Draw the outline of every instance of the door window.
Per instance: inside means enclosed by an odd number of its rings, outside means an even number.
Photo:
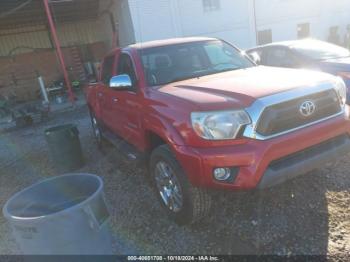
[[[220,10],[220,0],[202,0],[202,3],[204,11],[207,12],[217,11]]]
[[[113,74],[113,69],[115,58],[114,56],[110,56],[106,58],[105,59],[102,66],[102,70],[101,79],[104,84],[108,86],[111,78],[112,78]]]
[[[272,42],[272,30],[270,29],[266,30],[260,31],[258,33],[258,44],[260,45],[264,45]]]
[[[132,61],[129,55],[127,54],[122,54],[120,57],[118,65],[118,75],[125,74],[129,76],[132,82],[133,86],[134,87],[135,87],[137,80],[136,75]]]
[[[300,63],[299,62],[297,58],[286,48],[273,48],[268,51],[268,55],[266,57],[266,65],[270,66],[281,67],[298,67]]]
[[[309,23],[305,23],[303,24],[299,24],[297,27],[298,40],[299,39],[301,39],[306,38],[310,36],[310,25]]]

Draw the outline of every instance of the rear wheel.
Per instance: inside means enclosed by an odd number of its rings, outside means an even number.
[[[161,204],[166,211],[170,218],[180,225],[191,224],[199,220],[204,217],[209,213],[211,205],[211,197],[206,190],[198,188],[192,186],[182,168],[171,151],[168,145],[162,145],[155,149],[151,155],[150,168],[153,184]]]

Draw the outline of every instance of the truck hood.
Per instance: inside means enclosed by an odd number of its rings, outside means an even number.
[[[216,110],[228,108],[242,108],[250,106],[253,102],[259,98],[286,91],[291,89],[303,87],[307,88],[331,80],[331,76],[327,74],[323,73],[306,70],[301,70],[267,67],[261,66],[211,75],[202,77],[173,83],[160,87],[157,91],[189,101],[196,104],[196,106],[204,110]]]

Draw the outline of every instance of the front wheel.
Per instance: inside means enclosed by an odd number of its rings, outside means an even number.
[[[168,214],[170,218],[180,225],[191,224],[203,218],[209,213],[211,205],[211,197],[206,190],[198,188],[192,186],[182,168],[171,151],[168,145],[162,145],[155,149],[151,155],[150,168],[153,184],[161,204]]]

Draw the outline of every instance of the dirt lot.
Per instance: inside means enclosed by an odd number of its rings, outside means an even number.
[[[94,142],[86,107],[74,111],[55,115],[46,123],[23,129],[0,134],[0,207],[2,208],[8,198],[17,191],[41,179],[57,175],[53,169],[48,156],[48,152],[43,134],[46,127],[67,123],[75,123],[79,128],[82,145],[87,165],[80,171],[99,175],[104,179],[107,198],[112,208],[111,225],[115,239],[115,249],[118,254],[245,254],[328,254],[334,256],[350,254],[350,155],[345,156],[337,162],[272,190],[261,192],[237,193],[215,193],[215,203],[211,216],[199,224],[191,227],[180,227],[169,221],[164,215],[148,183],[143,171],[123,161],[118,153],[113,148],[109,148],[102,154],[97,148]],[[0,254],[16,254],[20,252],[13,239],[7,224],[0,216]]]

